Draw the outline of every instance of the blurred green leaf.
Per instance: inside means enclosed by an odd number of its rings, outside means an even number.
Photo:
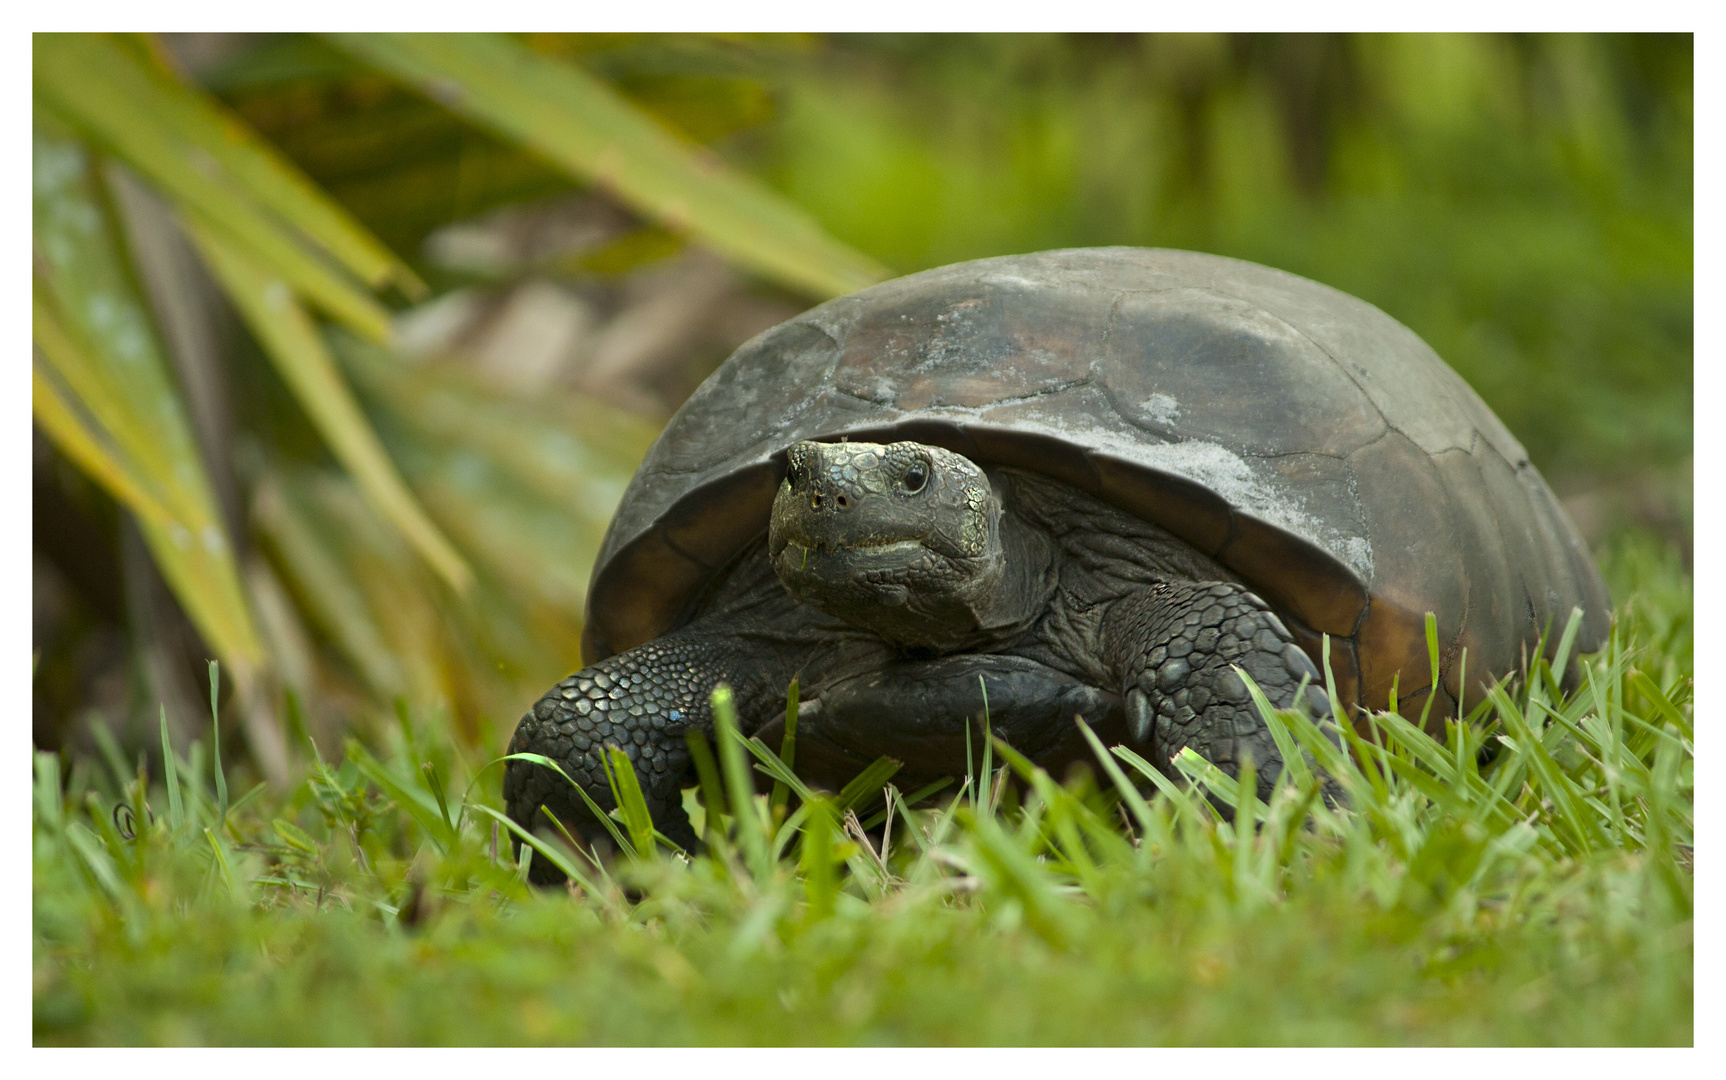
[[[336,455],[374,505],[457,592],[466,591],[473,576],[460,555],[425,514],[401,478],[337,370],[311,317],[298,305],[286,283],[268,266],[259,264],[225,238],[196,222],[189,230],[197,246],[277,368]]]
[[[78,340],[58,314],[50,286],[39,274],[33,281],[33,338],[40,358],[46,362],[46,371],[39,366],[37,383],[44,392],[44,408],[62,417],[56,423],[80,432],[89,452],[110,461],[115,481],[137,492],[140,513],[164,524],[198,515],[196,503],[187,501],[180,487],[154,488],[152,479],[166,474],[173,468],[164,446],[150,429],[148,416],[141,415],[107,367],[106,359]]]
[[[159,523],[172,521],[170,513],[113,449],[107,446],[75,412],[67,397],[60,392],[38,364],[32,364],[32,408],[35,419],[53,441],[81,468],[109,490],[111,495],[141,517]],[[34,326],[38,342],[43,338],[46,320],[39,314]]]
[[[328,245],[328,251],[367,281],[391,275],[406,283],[416,280],[348,217],[248,135],[243,126],[221,114],[204,96],[175,84],[116,41],[98,34],[41,34],[33,38],[36,97],[159,186],[188,217],[207,224],[266,265],[319,306],[373,340],[387,341],[392,333],[387,310],[302,245],[296,232]]]
[[[163,61],[154,69],[144,68],[164,92],[155,109],[155,119],[186,143],[207,153],[246,195],[296,228],[373,289],[394,283],[411,296],[422,299],[429,291],[406,264],[401,261],[276,150],[208,95],[195,92],[171,93],[181,86],[171,78],[173,69]],[[155,35],[143,36],[148,49],[159,57],[163,50]]]
[[[581,619],[593,559],[633,470],[656,433],[650,424],[589,397],[556,392],[530,402],[509,397],[453,364],[409,365],[347,334],[334,334],[330,344],[375,411],[381,435],[431,513],[485,571],[530,604],[551,604],[568,618]]]
[[[170,585],[206,640],[228,661],[245,684],[266,661],[238,579],[232,544],[217,513],[210,483],[145,309],[130,276],[94,162],[80,145],[39,130],[34,141],[35,338],[52,373],[68,386],[95,426],[67,423],[74,418],[69,401],[55,391],[41,398],[50,436],[63,437],[67,453],[96,467],[95,473],[120,498],[146,496],[134,503],[143,535]],[[111,449],[97,457],[91,453],[105,443]]]
[[[267,538],[291,579],[295,582],[309,616],[326,634],[380,700],[387,701],[408,690],[402,668],[368,607],[364,595],[350,573],[350,563],[312,520],[288,473],[278,471],[255,490],[252,511],[258,530]]]
[[[602,532],[641,458],[659,433],[657,425],[589,395],[547,389],[529,400],[503,392],[455,364],[407,365],[381,349],[339,332],[331,335],[332,350],[361,389],[426,440],[449,446],[464,446],[484,454],[509,475],[567,512],[596,523]]]
[[[604,83],[576,66],[545,58],[499,35],[345,34],[332,38],[346,49],[411,84],[445,106],[534,149],[575,176],[614,194],[637,210],[675,230],[686,230],[719,252],[760,273],[819,296],[843,295],[887,277],[887,269],[828,235],[810,216],[757,180],[736,171],[712,153],[682,142]]]

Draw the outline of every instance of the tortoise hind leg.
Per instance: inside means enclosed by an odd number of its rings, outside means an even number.
[[[1258,796],[1268,798],[1283,767],[1282,756],[1234,666],[1244,669],[1276,708],[1293,707],[1303,677],[1309,682],[1300,702],[1314,718],[1329,713],[1317,670],[1277,616],[1255,595],[1231,583],[1165,581],[1115,603],[1103,622],[1104,661],[1121,676],[1129,725],[1136,743],[1149,745],[1155,762],[1176,778],[1170,761],[1187,746],[1234,777],[1249,754],[1257,771]]]

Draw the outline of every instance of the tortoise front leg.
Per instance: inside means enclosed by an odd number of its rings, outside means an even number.
[[[692,726],[713,737],[710,692],[722,680],[735,688],[742,716],[760,716],[772,700],[763,676],[773,677],[758,650],[745,655],[735,636],[696,625],[613,656],[569,676],[548,691],[522,719],[510,743],[509,753],[538,753],[556,761],[599,807],[609,810],[615,805],[601,760],[601,747],[612,743],[629,754],[657,829],[689,851],[697,841],[681,803],[680,790],[690,765],[685,736]],[[509,815],[527,829],[548,829],[551,823],[539,813],[542,806],[588,843],[606,836],[581,799],[558,773],[537,763],[517,760],[507,763],[502,787]],[[531,870],[535,882],[554,882],[561,874],[537,861]]]
[[[1258,796],[1267,799],[1283,766],[1281,754],[1233,666],[1238,665],[1252,677],[1274,707],[1293,707],[1303,677],[1309,682],[1302,699],[1310,716],[1325,717],[1329,708],[1317,670],[1279,619],[1260,598],[1232,583],[1166,581],[1114,603],[1103,624],[1104,660],[1122,678],[1129,727],[1137,744],[1149,744],[1155,762],[1176,779],[1171,760],[1186,746],[1235,777],[1248,753],[1256,766]]]
[[[1106,739],[1118,739],[1124,726],[1121,698],[1029,658],[998,654],[960,654],[927,660],[891,660],[865,672],[807,686],[798,721],[796,769],[806,780],[836,790],[876,757],[885,754],[904,763],[896,782],[904,790],[944,776],[963,776],[968,764],[983,760],[985,730],[999,736],[1027,757],[1056,773],[1075,760],[1090,761],[1091,749],[1077,731],[1073,718],[1082,717]],[[773,747],[783,735],[783,722],[769,721],[759,734]]]

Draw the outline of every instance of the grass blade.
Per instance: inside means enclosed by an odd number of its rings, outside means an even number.
[[[794,770],[796,735],[800,689],[799,680],[794,677],[788,686],[785,722],[785,731],[778,757],[788,771]],[[776,822],[782,819],[790,788],[784,780],[776,778],[769,799],[770,809]]]
[[[349,739],[344,756],[363,776],[381,789],[416,821],[442,852],[448,852],[456,840],[454,830],[429,793],[420,786],[400,777],[370,754],[356,741]]]
[[[1638,670],[1629,673],[1627,680],[1659,714],[1672,724],[1684,739],[1694,741],[1694,731],[1690,722],[1672,702],[1668,694],[1660,690],[1646,674]]]
[[[434,797],[442,820],[453,837],[458,828],[448,810],[446,797],[441,780],[433,762],[427,762],[420,766],[426,787]]]
[[[229,814],[231,815],[243,808],[250,802],[270,787],[267,782],[259,782],[231,803],[229,807]]]
[[[878,901],[886,896],[891,880],[889,872],[881,855],[875,848],[854,812],[846,811],[843,820],[844,831],[850,838],[846,860],[851,872],[852,881],[858,885],[869,900]]]
[[[106,769],[112,792],[123,796],[128,780],[128,767],[125,761],[125,756],[106,721],[91,724],[90,733],[96,743]]]
[[[212,720],[212,741],[213,777],[217,798],[219,827],[225,830],[229,806],[228,792],[221,750],[220,737],[219,704],[220,669],[218,661],[212,660],[208,664],[208,671]]]
[[[1428,612],[1425,616],[1424,628],[1430,663],[1430,680],[1427,699],[1423,705],[1419,725],[1423,730],[1426,728],[1430,712],[1439,692],[1440,683],[1439,674],[1440,667],[1436,617],[1434,613]]]
[[[475,809],[491,817],[512,833],[539,855],[544,858],[592,896],[602,895],[589,878],[577,868],[565,854],[530,833],[505,814],[491,807],[476,803]]]
[[[803,838],[799,860],[807,905],[807,919],[817,922],[833,915],[839,890],[835,839],[838,829],[832,805],[825,797],[815,796],[804,804],[807,814],[802,832]]]
[[[1274,708],[1249,674],[1238,665],[1232,665],[1234,671],[1246,687],[1275,743],[1283,760],[1284,766],[1298,787],[1304,787],[1311,776],[1311,770],[1278,710]],[[1294,698],[1297,702],[1303,700],[1307,682],[1304,676]]]
[[[236,891],[236,882],[230,862],[219,839],[209,828],[204,828],[203,834],[212,852],[213,858],[213,864],[219,871],[221,880],[230,895],[234,895]]]
[[[1249,901],[1255,898],[1254,882],[1251,873],[1253,862],[1251,857],[1262,809],[1269,809],[1260,805],[1256,797],[1257,770],[1250,751],[1243,754],[1236,786],[1238,801],[1234,822],[1235,836],[1228,854],[1231,861],[1231,884],[1236,902]]]
[[[755,769],[774,779],[776,788],[783,787],[801,799],[808,799],[811,795],[811,790],[759,737],[751,737],[745,744],[758,761]]]
[[[56,752],[37,750],[34,755],[35,786],[34,793],[34,807],[38,824],[56,832],[64,826],[65,819],[59,758]]]
[[[775,862],[782,858],[792,838],[803,828],[809,812],[808,804],[804,803],[787,817],[774,834],[769,847],[771,857]]]
[[[754,787],[746,760],[747,742],[739,731],[734,697],[730,687],[722,683],[712,690],[711,705],[723,774],[726,782],[739,843],[751,872],[759,880],[765,880],[771,873],[768,857],[769,832],[754,802]]]
[[[976,794],[985,813],[993,814],[995,794],[990,782],[994,770],[993,759],[993,741],[986,686],[983,676],[979,673],[978,680],[982,701],[982,759]]]
[[[965,730],[966,766],[965,779],[959,794],[963,799],[968,791],[973,811],[978,808],[977,786],[977,777],[974,767],[970,723],[970,719],[968,715],[965,719]]]
[[[837,797],[835,808],[837,812],[842,813],[867,805],[867,801],[880,793],[886,784],[901,769],[901,762],[882,755],[846,784]]]
[[[1215,798],[1233,810],[1240,811],[1244,801],[1246,810],[1251,811],[1257,807],[1256,799],[1249,799],[1243,795],[1240,783],[1236,778],[1231,777],[1189,747],[1185,747],[1174,759],[1173,765],[1193,782],[1202,785]]]
[[[655,855],[654,826],[635,769],[627,753],[617,746],[608,744],[602,748],[601,760],[616,803],[630,833],[634,849],[639,857],[651,858]]]
[[[169,802],[171,828],[177,833],[183,825],[185,818],[177,771],[176,756],[170,740],[164,705],[159,705],[160,738],[164,763],[165,781]]]
[[[79,856],[88,873],[109,897],[119,902],[123,897],[123,885],[113,859],[98,836],[79,822],[72,822],[68,827],[65,834],[72,848]]]
[[[1143,832],[1148,835],[1154,829],[1154,820],[1149,805],[1114,760],[1101,741],[1081,716],[1075,716],[1075,722],[1107,775]]]
[[[1066,903],[1056,891],[1048,869],[1001,827],[992,815],[977,815],[962,807],[959,816],[977,852],[978,870],[1003,897],[1018,901],[1028,926],[1053,947],[1062,948],[1071,936],[1073,917]]]
[[[1084,890],[1095,896],[1100,886],[1099,868],[1079,831],[1083,828],[1095,835],[1101,835],[1095,813],[1069,791],[1056,783],[1047,771],[1036,765],[999,736],[994,741],[1006,765],[1028,782],[1047,810],[1047,826],[1058,839],[1058,843],[1049,842],[1049,850],[1062,856],[1064,869],[1075,874]],[[1111,828],[1110,833],[1119,837]]]
[[[1583,616],[1581,608],[1573,606],[1551,664],[1555,682],[1554,693],[1557,694],[1557,686],[1563,679]]]
[[[1191,820],[1216,820],[1216,810],[1207,802],[1194,800],[1147,760],[1125,746],[1117,746],[1110,749],[1113,755],[1126,762],[1147,778]]]
[[[581,840],[548,808],[542,806],[540,811],[543,816],[549,820],[572,851],[585,856],[600,876],[600,881],[609,883],[610,879],[594,845],[589,844],[584,852]],[[634,854],[625,841],[620,848],[628,858],[635,858]]]
[[[523,760],[553,769],[569,783],[597,823],[604,827],[617,845],[618,849],[631,857],[636,856],[632,842],[618,829],[617,823],[607,811],[600,807],[581,785],[577,783],[552,759],[535,753],[517,753],[504,756],[504,760]],[[558,820],[548,811],[541,810],[554,821]]]
[[[913,806],[953,783],[951,777],[944,777],[926,785],[908,796],[901,795],[893,800],[902,813],[905,806]],[[888,817],[890,807],[885,807],[861,823],[865,829],[871,829],[880,824]]]
[[[710,844],[725,832],[719,824],[726,805],[722,786],[708,740],[700,729],[692,727],[686,734],[686,742],[696,769],[705,815],[705,838]]]
[[[1572,853],[1585,853],[1599,849],[1607,843],[1595,818],[1580,805],[1580,792],[1549,753],[1540,737],[1532,731],[1522,713],[1501,687],[1494,687],[1490,694],[1500,716],[1516,742],[1516,746],[1526,758],[1530,770],[1538,781],[1541,792],[1553,802],[1556,812],[1550,819],[1570,836]]]

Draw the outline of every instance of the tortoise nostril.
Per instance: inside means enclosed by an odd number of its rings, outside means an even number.
[[[811,496],[811,507],[817,510],[821,509],[823,504],[823,495],[816,493]]]
[[[839,509],[846,509],[848,506],[848,498],[842,494],[837,496],[836,497],[836,504]]]

